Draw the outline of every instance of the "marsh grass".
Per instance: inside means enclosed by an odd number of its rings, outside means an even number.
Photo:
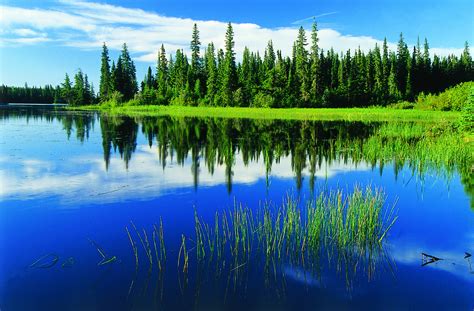
[[[224,277],[227,286],[233,287],[234,292],[241,286],[246,286],[245,282],[251,269],[256,269],[264,272],[265,283],[281,281],[281,288],[277,289],[282,295],[286,280],[282,267],[289,264],[305,271],[320,272],[319,259],[324,257],[333,262],[336,269],[345,275],[347,287],[351,287],[352,278],[362,266],[369,278],[374,274],[377,258],[384,255],[383,244],[397,219],[395,204],[387,207],[385,194],[382,190],[368,186],[364,188],[357,186],[351,191],[337,190],[322,192],[315,198],[302,202],[291,195],[284,197],[282,204],[277,205],[268,203],[262,204],[257,209],[251,209],[235,202],[233,207],[216,212],[210,221],[206,221],[194,208],[194,234],[181,234],[179,248],[170,248],[177,261],[178,282],[182,294],[186,293],[191,265],[197,264],[191,275],[196,275],[197,288],[203,280],[212,275],[216,281]],[[154,224],[151,235],[143,228],[140,232],[131,221],[132,231],[125,227],[135,257],[136,271],[138,271],[139,255],[137,244],[134,239],[138,238],[148,262],[149,277],[153,266],[157,265],[159,277],[157,282],[163,284],[163,273],[165,269],[167,252],[165,245],[164,230],[162,218],[158,225]],[[130,292],[135,282],[135,277],[130,286]],[[259,269],[261,263],[264,270]]]
[[[233,208],[215,214],[214,223],[208,224],[203,221],[195,209],[196,258],[199,263],[216,261],[216,266],[221,266],[227,255],[233,260],[229,271],[237,271],[250,261],[251,256],[259,256],[267,264],[273,261],[289,260],[299,262],[303,261],[308,257],[318,257],[323,249],[330,253],[352,253],[364,254],[381,249],[389,231],[397,219],[395,205],[385,208],[385,195],[382,190],[369,187],[362,189],[356,186],[352,193],[346,193],[342,190],[321,193],[315,200],[311,200],[303,204],[288,194],[281,206],[265,204],[254,213],[251,209],[235,203]],[[181,254],[187,255],[184,237],[177,260],[180,261]],[[189,259],[184,258],[183,272],[188,269]]]

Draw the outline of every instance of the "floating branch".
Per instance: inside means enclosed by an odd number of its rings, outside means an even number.
[[[28,266],[31,268],[50,268],[52,267],[58,262],[59,258],[56,254],[50,253],[41,257],[31,264]]]
[[[108,256],[101,246],[99,245],[94,241],[90,239],[88,239],[96,248],[102,259],[97,265],[100,266],[109,264],[114,262],[118,259],[117,258],[116,256]]]
[[[438,261],[443,260],[442,258],[439,258],[435,256],[430,255],[425,253],[421,253],[422,255],[422,266],[425,266],[434,263]]]

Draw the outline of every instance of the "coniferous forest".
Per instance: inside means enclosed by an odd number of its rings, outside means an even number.
[[[375,105],[385,105],[400,101],[414,101],[420,93],[438,93],[461,82],[474,80],[474,66],[467,41],[463,52],[460,56],[452,55],[443,58],[435,55],[431,58],[428,42],[425,38],[423,45],[419,40],[413,48],[409,48],[401,33],[396,51],[389,50],[386,38],[381,46],[377,45],[366,53],[359,49],[339,54],[332,49],[325,51],[319,47],[317,23],[313,24],[310,35],[301,26],[290,56],[283,56],[281,50],[275,50],[270,40],[263,55],[245,48],[240,63],[236,59],[233,27],[230,22],[227,27],[224,49],[217,49],[213,43],[209,43],[201,55],[201,45],[198,27],[194,24],[190,46],[191,56],[186,55],[182,49],[168,55],[163,44],[158,52],[155,71],[150,66],[141,84],[137,81],[135,65],[125,43],[117,60],[111,62],[108,49],[104,42],[101,59],[99,94],[96,94],[86,75],[80,69],[75,75],[72,82],[67,74],[61,86],[40,88],[0,86],[0,102],[64,102],[73,105],[84,105],[107,102],[115,104],[127,103],[141,105],[233,106],[240,107],[361,107]]]

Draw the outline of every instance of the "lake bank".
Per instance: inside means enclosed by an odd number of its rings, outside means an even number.
[[[317,120],[326,121],[335,120],[358,121],[404,121],[408,122],[417,121],[440,122],[440,121],[451,122],[456,122],[462,117],[462,112],[447,112],[416,110],[404,110],[388,108],[280,108],[265,108],[231,107],[200,107],[178,106],[134,106],[106,107],[98,105],[91,106],[71,107],[67,109],[78,110],[91,110],[120,115],[135,116],[158,116],[197,117],[236,118],[263,119],[302,120]]]

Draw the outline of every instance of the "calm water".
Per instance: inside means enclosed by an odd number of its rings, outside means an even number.
[[[474,306],[474,262],[464,252],[474,253],[474,212],[467,189],[472,176],[461,176],[457,171],[419,166],[414,159],[392,161],[370,152],[360,152],[386,124],[372,123],[272,121],[160,118],[122,118],[79,112],[55,111],[47,108],[3,107],[0,111],[0,310],[123,310],[164,309],[236,310],[383,309],[423,309],[472,310]],[[222,269],[196,264],[192,239],[187,244],[190,254],[189,271],[185,276],[177,266],[182,234],[192,238],[194,234],[194,211],[199,212],[203,220],[212,223],[215,212],[229,209],[237,202],[256,210],[265,202],[281,203],[287,194],[304,202],[322,192],[342,187],[350,192],[356,184],[363,186],[380,187],[385,191],[387,208],[396,203],[398,219],[390,231],[382,252],[370,259],[350,260],[327,255],[314,262],[277,261],[262,269],[260,258],[250,258],[237,268],[229,264]],[[162,274],[156,267],[150,272],[143,247],[136,237],[140,263],[137,271],[133,252],[125,228],[132,230],[132,221],[140,232],[147,231],[151,241],[153,224],[159,224],[161,218],[163,223],[167,258]],[[422,252],[444,259],[422,267]],[[103,258],[98,250],[114,261],[98,266]],[[48,258],[30,267],[37,259],[48,254]]]

